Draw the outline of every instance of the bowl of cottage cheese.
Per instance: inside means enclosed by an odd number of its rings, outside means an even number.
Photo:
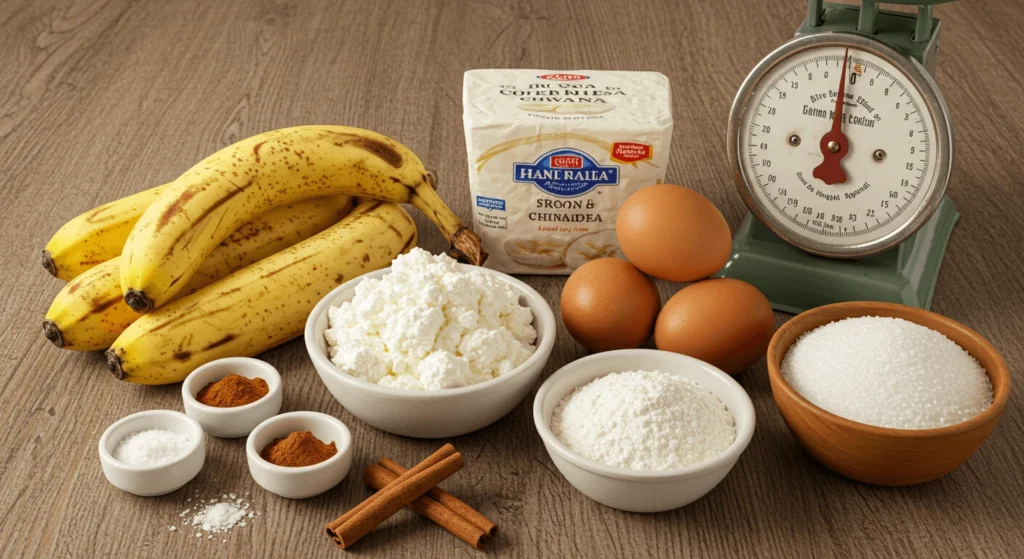
[[[312,311],[305,328],[305,344],[319,376],[333,396],[354,416],[384,431],[405,436],[425,438],[451,437],[478,430],[501,418],[520,403],[538,379],[555,343],[555,318],[549,305],[535,290],[515,278],[493,270],[457,263],[451,258],[417,248],[395,259],[391,267],[354,278],[329,293]]]

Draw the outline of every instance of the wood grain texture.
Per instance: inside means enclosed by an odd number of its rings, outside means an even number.
[[[803,0],[640,1],[500,0],[435,1],[271,0],[236,1],[6,0],[0,3],[0,259],[4,375],[0,379],[0,443],[0,557],[142,556],[335,557],[342,555],[322,534],[324,524],[368,495],[357,472],[383,455],[413,465],[440,445],[380,433],[348,415],[319,383],[300,340],[263,354],[284,373],[284,411],[310,409],[337,415],[352,428],[356,452],[352,476],[324,496],[302,501],[283,500],[260,490],[247,474],[243,440],[209,439],[207,466],[186,489],[160,498],[136,498],[106,484],[95,453],[101,431],[123,415],[150,408],[181,409],[179,387],[146,388],[118,382],[105,370],[101,355],[60,351],[44,339],[39,322],[61,284],[39,268],[39,249],[64,221],[94,205],[169,181],[207,154],[257,132],[306,122],[367,127],[402,140],[439,174],[439,192],[465,220],[470,214],[461,112],[462,71],[483,66],[659,70],[671,78],[676,126],[668,180],[692,186],[712,199],[735,229],[746,210],[731,184],[724,146],[727,109],[742,79],[760,58],[789,37],[806,12]],[[586,500],[557,474],[533,428],[529,399],[495,425],[452,441],[466,457],[467,467],[443,486],[502,526],[490,552],[502,556],[784,556],[789,557],[1010,556],[1024,549],[1020,520],[1024,515],[1024,403],[1014,394],[992,437],[967,464],[931,484],[899,489],[864,486],[828,472],[800,449],[775,408],[763,362],[736,377],[753,398],[759,421],[753,442],[730,476],[712,494],[681,510],[655,515],[624,514]],[[1000,349],[1014,374],[1024,366],[1024,228],[1019,159],[1012,151],[1024,133],[1024,79],[1012,54],[1024,52],[1024,10],[1011,1],[973,0],[938,7],[945,29],[938,78],[951,108],[958,144],[950,192],[963,216],[953,236],[936,291],[933,309],[973,327]],[[478,553],[428,521],[404,510],[358,543],[352,552],[364,557],[470,556]],[[246,491],[261,514],[247,526],[210,542],[166,529],[199,497]],[[558,342],[544,375],[585,354],[560,326]],[[423,247],[440,252],[445,245],[434,227],[418,216]],[[562,278],[526,277],[527,281],[556,303]],[[680,286],[658,285],[664,298]]]

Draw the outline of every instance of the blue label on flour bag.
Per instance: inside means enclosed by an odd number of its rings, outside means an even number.
[[[570,148],[562,148],[544,154],[533,163],[515,163],[513,168],[514,176],[513,181],[519,183],[532,183],[545,192],[558,197],[573,197],[582,195],[601,185],[616,185],[619,181],[619,166],[602,166],[586,153]]]
[[[506,211],[506,202],[502,199],[480,196],[476,196],[476,206],[484,209]]]

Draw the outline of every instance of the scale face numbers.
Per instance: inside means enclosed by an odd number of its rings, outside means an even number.
[[[952,155],[952,138],[947,108],[933,80],[917,62],[878,42],[855,34],[818,34],[793,40],[770,55],[748,77],[736,98],[730,120],[730,152],[741,193],[750,210],[778,236],[807,252],[833,258],[855,258],[877,253],[899,244],[923,225],[938,206],[948,181]],[[845,100],[840,119],[834,119],[841,81]]]

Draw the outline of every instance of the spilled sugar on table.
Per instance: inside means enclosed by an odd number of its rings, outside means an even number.
[[[131,412],[155,408],[181,409],[179,386],[143,387],[117,382],[105,369],[101,355],[59,351],[44,339],[37,324],[60,284],[37,266],[38,250],[63,221],[100,203],[165,183],[210,152],[257,132],[303,123],[347,124],[376,130],[403,141],[439,174],[438,192],[463,219],[471,218],[461,115],[462,71],[489,66],[660,70],[672,81],[675,130],[667,180],[691,186],[714,201],[735,231],[747,210],[733,187],[724,139],[730,103],[745,74],[769,51],[786,40],[807,11],[805,1],[642,2],[327,2],[17,2],[0,5],[0,46],[7,62],[0,69],[0,148],[4,305],[3,444],[8,450],[0,475],[0,554],[7,556],[188,556],[199,552],[228,556],[340,556],[322,526],[370,494],[356,473],[383,456],[412,465],[439,445],[372,430],[345,412],[318,381],[300,340],[262,355],[283,373],[285,411],[311,409],[339,417],[352,428],[356,453],[352,473],[341,485],[317,498],[293,502],[265,493],[248,477],[242,440],[210,439],[206,468],[184,490],[148,500],[118,491],[104,481],[96,456],[96,442],[106,425]],[[490,552],[504,556],[897,556],[1007,556],[1024,546],[1018,520],[1024,513],[1024,484],[1018,471],[1024,440],[1024,404],[1012,396],[1000,425],[979,452],[961,468],[932,483],[897,490],[854,483],[825,470],[798,447],[775,408],[763,362],[737,376],[754,401],[758,422],[752,443],[730,476],[713,493],[683,509],[654,515],[623,514],[585,499],[555,471],[533,426],[529,398],[504,419],[478,432],[453,439],[468,465],[442,486],[502,526]],[[957,126],[957,155],[948,192],[963,216],[952,235],[936,288],[933,309],[978,330],[1000,349],[1013,372],[1024,366],[1024,307],[1022,201],[1013,147],[1024,128],[1024,117],[1012,103],[1024,94],[1024,80],[1005,54],[1024,50],[1024,12],[1007,1],[977,0],[938,6],[946,45],[938,62],[938,79]],[[465,544],[415,513],[403,511],[358,542],[353,551],[365,556],[444,556],[472,552]],[[245,491],[260,514],[248,526],[206,543],[167,529],[196,498]],[[584,354],[559,323],[558,342],[543,377]],[[433,226],[417,215],[422,246],[437,253],[445,244]],[[524,277],[555,305],[563,278]],[[660,282],[663,300],[680,287]]]

